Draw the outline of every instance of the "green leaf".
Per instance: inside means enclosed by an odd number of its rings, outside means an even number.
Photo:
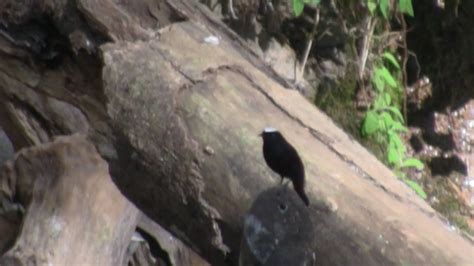
[[[404,125],[403,126],[400,122],[396,121],[392,124],[392,128],[390,130],[394,131],[395,132],[408,132],[408,130]]]
[[[367,4],[367,8],[369,9],[370,15],[372,15],[373,17],[375,9],[377,8],[377,4],[373,1],[369,1]]]
[[[379,129],[379,119],[378,115],[374,112],[372,111],[370,111],[366,113],[366,116],[363,123],[362,133],[367,136],[372,134]]]
[[[385,103],[382,97],[377,97],[374,101],[373,106],[374,110],[378,110],[377,111],[385,108]]]
[[[394,55],[390,52],[384,52],[382,56],[395,67],[395,68],[400,69],[400,66],[397,60]]]
[[[378,92],[382,92],[383,91],[385,87],[385,83],[383,79],[380,77],[378,77],[372,81],[374,81],[375,88],[376,88]]]
[[[428,198],[427,197],[427,196],[423,189],[419,184],[414,181],[407,179],[402,180],[410,187],[421,197],[424,199]]]
[[[304,1],[302,0],[292,0],[292,3],[293,11],[296,17],[300,16],[303,11],[304,7]]]
[[[372,16],[373,16],[377,6],[377,4],[375,0],[368,0],[367,3],[367,5],[368,9]]]
[[[405,13],[413,17],[414,15],[413,7],[412,4],[411,0],[399,0],[399,6],[400,12]]]
[[[390,148],[390,144],[389,147],[387,154],[387,158],[389,163],[393,165],[399,165],[401,161],[401,157],[399,152],[398,152],[396,148]]]
[[[373,104],[375,112],[376,111],[387,112],[388,104],[385,97],[384,98],[384,94],[379,94],[375,99]]]
[[[385,102],[387,105],[387,106],[391,104],[391,97],[389,93],[385,93],[383,94]]]
[[[395,80],[391,74],[388,70],[388,69],[382,66],[380,69],[380,75],[388,85],[394,88],[398,85],[397,84]]]
[[[402,115],[400,110],[398,108],[391,106],[390,107],[386,107],[400,120],[398,121],[404,122],[403,115]]]
[[[405,151],[406,153],[406,148],[403,143],[399,143],[397,139],[396,138],[392,136],[393,137],[389,137],[389,143],[387,149],[387,154],[389,163],[393,165],[397,168],[400,168],[404,159]]]
[[[388,105],[386,97],[384,97],[384,94],[378,94],[375,99],[373,103],[373,108],[375,111],[382,112],[387,112],[387,111],[390,106]]]
[[[383,112],[382,115],[383,121],[385,125],[385,128],[388,129],[392,128],[393,125],[395,121],[393,119],[389,113],[385,112]]]
[[[382,78],[380,68],[376,67],[373,74],[372,78],[372,82],[374,86],[378,92],[382,92],[383,91],[385,87],[385,83],[383,79]]]
[[[401,157],[406,151],[406,148],[403,142],[399,136],[398,134],[393,131],[389,131],[388,133],[389,139],[389,144],[390,148],[393,148],[397,150],[400,154]]]
[[[424,164],[419,160],[415,158],[408,158],[402,162],[402,167],[414,167],[418,169],[419,170],[423,170],[424,166]]]
[[[389,0],[380,0],[379,7],[384,18],[387,19],[388,19],[389,8],[389,4],[390,4]]]

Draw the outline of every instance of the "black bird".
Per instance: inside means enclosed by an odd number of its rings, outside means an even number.
[[[280,132],[277,129],[266,127],[260,135],[263,139],[263,155],[268,166],[274,171],[279,174],[282,179],[287,178],[292,181],[294,189],[306,205],[309,206],[309,200],[304,191],[305,181],[305,175],[304,166],[301,159],[293,146],[287,142]]]

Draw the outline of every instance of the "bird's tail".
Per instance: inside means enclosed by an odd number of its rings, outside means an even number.
[[[302,199],[306,206],[309,206],[309,200],[304,190],[304,188],[295,188],[295,190],[301,199]]]

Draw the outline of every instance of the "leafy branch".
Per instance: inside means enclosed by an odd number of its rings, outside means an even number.
[[[403,46],[405,50],[401,67],[395,55],[387,49],[382,53],[375,51],[380,56],[372,60],[372,70],[370,78],[375,97],[365,115],[361,130],[363,136],[374,138],[376,142],[385,147],[387,161],[397,175],[421,197],[426,199],[426,194],[418,183],[407,178],[402,169],[415,168],[421,170],[425,166],[418,159],[407,156],[407,149],[402,139],[401,135],[409,130],[405,127],[406,119],[406,75],[405,70],[407,55],[406,41],[404,39]],[[403,14],[414,15],[412,4],[411,0],[397,0],[396,8],[391,7],[393,0],[365,0],[369,15],[366,19],[366,28],[363,41],[363,46],[360,52],[359,69],[359,79],[363,85],[366,65],[369,58],[369,53],[372,49],[372,40],[378,21],[389,21],[392,10],[396,10],[404,27],[403,30],[406,34],[406,24],[403,18]],[[303,72],[313,41],[319,21],[319,8],[320,0],[292,0],[293,14],[300,17],[306,5],[316,6],[313,28],[307,37],[307,41],[301,68],[300,74],[295,74],[295,83],[297,83],[300,76]],[[402,103],[404,107],[402,115],[401,109]]]
[[[366,113],[363,121],[361,130],[363,136],[369,137],[373,137],[375,141],[385,147],[386,159],[397,175],[421,197],[426,199],[427,195],[419,184],[412,180],[408,179],[402,170],[406,168],[414,168],[421,170],[425,167],[420,160],[407,156],[407,149],[401,137],[402,133],[409,132],[405,125],[406,117],[406,108],[403,108],[404,116],[400,110],[401,105],[406,106],[406,75],[405,70],[407,54],[406,40],[403,44],[405,51],[403,58],[403,67],[401,67],[394,54],[387,49],[379,57],[374,60],[373,67],[370,79],[375,93],[375,97],[369,109]],[[377,16],[388,22],[390,11],[390,0],[366,0],[367,8],[374,21]],[[403,30],[406,32],[406,24],[404,24],[403,13],[413,16],[413,10],[411,0],[398,0],[398,6],[399,16],[402,17]],[[362,69],[359,73],[364,73]]]

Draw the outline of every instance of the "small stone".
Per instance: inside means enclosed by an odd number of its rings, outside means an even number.
[[[214,155],[215,152],[214,151],[210,146],[206,146],[204,149],[205,153],[209,155]]]

